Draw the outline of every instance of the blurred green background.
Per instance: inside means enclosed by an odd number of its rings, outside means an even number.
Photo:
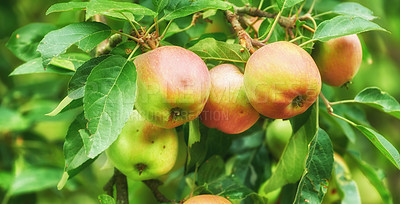
[[[45,116],[44,114],[50,112],[67,93],[66,86],[70,77],[69,75],[41,74],[23,75],[11,77],[7,76],[18,66],[23,63],[8,50],[5,45],[13,31],[20,27],[35,22],[51,23],[61,27],[69,23],[81,21],[84,17],[78,12],[68,12],[46,16],[45,12],[51,4],[63,1],[45,0],[2,0],[0,7],[0,203],[6,197],[12,203],[97,203],[96,197],[103,192],[102,188],[112,174],[112,168],[108,165],[103,155],[92,165],[70,181],[62,191],[58,191],[55,187],[61,176],[64,164],[62,149],[64,138],[69,125],[80,110],[75,110],[62,113],[56,117]],[[389,93],[400,101],[400,0],[358,0],[357,2],[371,9],[378,18],[375,22],[390,31],[390,33],[372,31],[360,35],[365,42],[368,52],[364,52],[364,60],[359,72],[348,89],[324,87],[331,94],[330,101],[353,98],[358,92],[367,87],[376,86]],[[386,175],[388,185],[393,195],[395,203],[400,203],[400,172],[385,158],[378,151],[364,136],[358,135],[356,144],[351,144],[349,148],[362,152],[362,158],[375,168],[382,169]],[[400,150],[400,121],[392,117],[370,108],[357,106],[366,110],[368,119],[373,127],[385,136],[396,148]],[[364,203],[381,203],[379,196],[358,169],[354,169],[353,175],[359,184],[360,193]],[[131,189],[132,194],[143,193],[146,189],[139,190],[141,183]],[[25,185],[26,179],[30,179],[30,185]],[[6,189],[11,189],[6,195]],[[19,177],[14,178],[17,173]]]

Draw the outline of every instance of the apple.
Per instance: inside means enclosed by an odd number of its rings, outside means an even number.
[[[145,119],[162,128],[173,128],[192,120],[199,116],[208,98],[211,85],[208,69],[206,65],[199,56],[192,52],[181,47],[175,46],[163,46],[138,56],[134,62],[137,69],[137,81],[135,106],[138,111]]]
[[[144,180],[153,179],[168,173],[174,167],[178,154],[178,137],[175,129],[166,129],[158,127],[147,121],[136,111],[133,112],[123,128],[121,133],[116,141],[108,148],[106,152],[109,159],[114,166],[129,178],[133,180]]]
[[[259,114],[251,105],[248,100],[244,88],[243,75],[235,65],[229,64],[222,64],[215,67],[210,70],[211,84],[211,91],[207,102],[200,116],[200,121],[209,128],[215,128],[229,134],[238,134],[248,129],[258,121]]]
[[[313,55],[320,71],[323,82],[329,85],[334,86],[341,86],[353,79],[353,78],[357,73],[359,69],[362,59],[362,49],[360,41],[357,35],[354,34],[329,40],[329,41],[321,43],[320,46],[316,46],[317,49],[313,52]]]
[[[278,159],[280,158],[282,154],[284,149],[288,143],[292,135],[292,128],[291,124],[289,120],[276,119],[268,125],[268,127],[266,131],[266,143],[268,148],[272,153],[275,158]]]
[[[231,204],[231,202],[225,198],[220,196],[214,195],[199,195],[192,197],[183,203],[186,204]]]
[[[314,103],[320,92],[321,88],[321,78],[317,66],[311,56],[304,50],[300,47],[292,43],[284,41],[280,41],[265,45],[252,54],[245,66],[244,79],[245,91],[251,104],[258,112],[267,117],[275,119],[286,119],[295,116],[304,112]]]

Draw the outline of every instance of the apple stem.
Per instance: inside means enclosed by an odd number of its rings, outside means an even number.
[[[332,109],[331,104],[323,94],[324,93],[320,92],[320,96],[326,107],[327,107],[328,113],[332,115],[333,113],[333,107]]]

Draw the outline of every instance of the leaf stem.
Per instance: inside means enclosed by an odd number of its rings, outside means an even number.
[[[130,19],[122,12],[120,12],[127,20],[135,31],[136,34],[139,38],[140,35],[138,31]]]
[[[131,52],[127,60],[128,61],[130,61],[132,58],[134,54],[137,50],[139,48],[140,44],[137,44],[133,51]]]
[[[125,36],[137,42],[141,43],[141,40],[128,34],[118,31],[114,30],[112,30],[112,32],[117,33],[121,35]]]
[[[357,101],[353,100],[343,100],[341,101],[331,102],[330,105],[334,105],[348,103],[357,103]]]
[[[272,26],[267,36],[264,40],[260,41],[263,43],[266,43],[269,39],[270,38],[277,23],[278,22],[281,15],[284,9],[286,2],[286,0],[285,0],[283,4],[282,8],[276,17]]]
[[[311,39],[299,45],[301,47],[307,44],[318,40],[315,39]]]
[[[348,119],[334,113],[330,113],[331,115],[335,117],[345,121],[355,127],[357,126],[357,124],[353,122]]]
[[[165,35],[173,21],[172,19],[171,21],[169,21],[161,36],[159,36],[159,38],[160,40],[164,38]]]
[[[313,16],[313,18],[317,18],[325,15],[332,14],[334,13],[332,11],[328,11],[328,12],[321,13]]]

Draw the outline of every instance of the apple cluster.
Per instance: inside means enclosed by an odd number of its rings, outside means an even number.
[[[271,43],[262,47],[253,53],[246,63],[244,74],[234,64],[221,64],[209,70],[203,60],[193,52],[178,46],[168,46],[160,47],[139,56],[134,61],[137,71],[137,78],[135,110],[126,124],[117,140],[110,147],[107,151],[107,155],[116,167],[130,178],[136,180],[143,180],[156,178],[169,172],[174,166],[177,160],[180,147],[175,127],[179,126],[198,117],[205,126],[216,129],[229,134],[238,134],[248,129],[255,124],[261,115],[274,119],[287,119],[305,112],[316,100],[320,93],[322,82],[332,86],[341,86],[352,79],[357,72],[361,62],[362,52],[360,42],[356,34],[333,39],[321,44],[313,54],[314,58],[302,48],[290,42],[282,41]],[[279,150],[275,155],[280,155]]]

